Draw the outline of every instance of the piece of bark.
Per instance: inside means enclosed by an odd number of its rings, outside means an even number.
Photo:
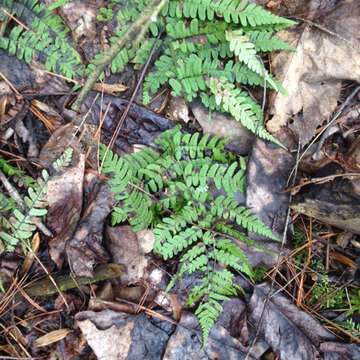
[[[337,179],[332,182],[318,185],[308,186],[301,192],[295,196],[291,208],[308,216],[349,232],[360,234],[360,199],[355,192],[350,181],[345,179]]]

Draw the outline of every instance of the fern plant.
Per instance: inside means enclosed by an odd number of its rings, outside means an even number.
[[[272,239],[277,240],[270,230],[248,209],[239,205],[235,199],[236,193],[244,191],[246,162],[243,157],[238,158],[224,148],[226,140],[208,135],[202,137],[198,134],[183,134],[178,126],[163,133],[156,143],[161,150],[158,152],[150,148],[145,148],[139,152],[119,157],[109,151],[103,161],[103,172],[112,175],[109,181],[119,203],[112,211],[112,225],[128,221],[135,231],[152,227],[155,238],[154,252],[160,255],[166,260],[179,255],[181,265],[178,273],[173,279],[168,288],[172,286],[177,278],[196,272],[200,274],[201,282],[191,290],[188,301],[189,306],[198,305],[195,313],[199,319],[205,344],[211,328],[222,310],[221,302],[236,294],[240,289],[233,281],[234,275],[232,271],[240,271],[251,277],[253,273],[248,260],[243,252],[233,241],[239,241],[251,246],[262,248],[246,235],[245,231],[252,231]],[[102,156],[107,152],[103,146]]]
[[[121,71],[128,62],[132,61],[140,66],[146,62],[159,30],[164,32],[161,45],[162,54],[155,64],[155,70],[146,77],[143,89],[143,100],[145,105],[151,100],[151,94],[156,92],[162,85],[169,84],[175,96],[183,95],[189,102],[199,95],[207,108],[228,112],[250,130],[263,139],[270,140],[281,146],[282,145],[264,129],[261,109],[250,97],[247,92],[238,90],[240,86],[253,85],[263,86],[286,93],[285,89],[267,72],[259,56],[270,50],[294,50],[274,35],[275,31],[291,26],[294,22],[274,15],[258,6],[245,0],[170,0],[163,10],[162,17],[152,27],[147,38],[141,43],[122,50],[110,67],[112,71]],[[139,13],[148,0],[136,0],[126,1],[115,0],[103,12],[108,20],[113,15],[122,28],[111,41],[115,41]],[[87,71],[91,72],[95,65],[90,64]],[[96,56],[95,60],[102,57],[101,53]],[[227,104],[235,104],[235,110]]]
[[[21,239],[26,241],[31,238],[36,228],[36,225],[41,218],[47,214],[46,208],[47,204],[45,200],[47,185],[50,178],[47,170],[42,170],[42,177],[38,179],[39,187],[28,187],[28,195],[23,198],[27,209],[25,213],[15,205],[11,199],[2,194],[0,197],[0,215],[12,209],[12,217],[10,217],[10,221],[7,221],[5,226],[9,231],[0,231],[0,237],[3,241],[5,250],[11,252]],[[52,166],[56,172],[60,171],[62,167],[67,166],[70,162],[73,150],[68,148],[61,157],[54,162]],[[3,223],[6,218],[2,216]]]
[[[157,22],[151,25],[147,36],[142,41],[130,44],[119,52],[111,64],[111,72],[122,71],[127,63],[133,62],[136,69],[145,63],[160,31],[164,34],[157,46],[162,54],[155,63],[155,70],[147,75],[143,88],[143,103],[147,104],[152,96],[162,85],[169,84],[175,96],[182,95],[189,101],[199,96],[207,108],[228,112],[252,132],[256,132],[259,137],[282,145],[264,129],[261,109],[245,91],[240,91],[241,86],[253,85],[264,86],[277,91],[285,92],[281,85],[266,70],[260,57],[268,51],[293,49],[275,36],[273,32],[294,25],[293,21],[276,16],[247,0],[169,0]],[[0,37],[0,47],[28,63],[33,59],[34,55],[45,54],[45,68],[70,78],[83,75],[80,58],[66,37],[67,30],[58,16],[54,16],[50,10],[69,1],[59,0],[48,10],[36,0],[2,0],[2,6],[8,11],[30,26],[30,30],[25,30],[19,26],[15,26],[8,37],[4,36]],[[100,8],[99,21],[116,20],[117,28],[114,35],[110,40],[110,44],[116,43],[151,0],[114,0],[105,8]],[[84,71],[85,76],[91,74],[104,54],[98,53]],[[0,21],[6,16],[1,12]]]
[[[25,174],[24,171],[18,169],[14,167],[6,160],[0,155],[0,168],[4,173],[6,175],[9,177],[15,176],[20,180],[26,184],[26,186],[34,187],[38,186],[35,180],[31,177]]]

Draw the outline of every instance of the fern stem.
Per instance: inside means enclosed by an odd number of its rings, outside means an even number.
[[[101,74],[123,48],[134,42],[136,43],[141,41],[145,34],[151,24],[168,1],[169,0],[153,0],[142,12],[133,24],[129,28],[123,36],[106,52],[102,58],[96,61],[96,68],[89,76],[72,107],[72,110],[78,112],[82,104],[95,83]]]

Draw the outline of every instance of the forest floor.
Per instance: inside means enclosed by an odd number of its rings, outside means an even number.
[[[28,63],[0,48],[0,233],[9,234],[35,197],[38,204],[30,212],[25,225],[14,235],[3,235],[0,256],[0,359],[134,359],[261,359],[265,360],[360,359],[360,27],[360,3],[356,0],[313,0],[309,1],[261,0],[256,2],[276,15],[296,21],[296,25],[279,32],[278,36],[296,50],[270,53],[261,61],[289,93],[266,91],[260,86],[246,87],[252,98],[263,105],[266,130],[286,146],[286,150],[254,136],[229,115],[207,109],[198,98],[190,101],[173,95],[166,83],[147,106],[142,106],[142,92],[136,88],[141,82],[142,68],[134,70],[134,64],[127,64],[124,72],[113,74],[106,68],[104,80],[97,82],[77,113],[72,107],[79,93],[73,91],[74,81],[43,70],[42,57]],[[198,272],[181,276],[169,292],[164,291],[179,268],[179,257],[165,259],[154,253],[154,234],[151,228],[133,232],[128,218],[112,227],[111,212],[117,202],[107,182],[109,175],[100,172],[99,143],[113,143],[112,151],[122,156],[138,152],[146,146],[159,150],[155,140],[178,123],[187,132],[230,137],[226,149],[247,162],[246,185],[237,202],[251,209],[280,241],[271,241],[254,233],[249,235],[262,249],[250,245],[241,247],[254,271],[253,277],[233,271],[234,281],[241,289],[222,303],[222,310],[211,330],[205,346],[195,309],[187,301],[191,286],[200,282]],[[115,9],[121,1],[75,0],[53,10],[70,29],[69,34],[85,62],[94,56],[96,48],[107,49],[115,26],[113,22],[100,21],[99,16],[110,16],[100,8]],[[0,39],[19,19],[2,10]],[[228,266],[215,259],[212,271]],[[1,7],[8,7],[7,1],[0,0]],[[54,1],[39,1],[49,7]],[[159,54],[155,52],[150,69]],[[50,168],[56,159],[58,168]],[[45,194],[39,190],[45,183]]]

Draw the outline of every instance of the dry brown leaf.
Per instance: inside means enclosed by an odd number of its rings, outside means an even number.
[[[34,261],[35,256],[37,253],[40,243],[40,237],[38,232],[36,232],[33,237],[32,240],[31,245],[32,251],[28,251],[25,259],[22,265],[21,272],[20,270],[19,276],[20,278],[24,276],[28,272]]]
[[[145,230],[136,233],[132,231],[131,226],[120,226],[114,227],[106,226],[106,246],[112,257],[113,263],[121,263],[127,265],[127,273],[121,279],[123,283],[136,283],[144,277],[148,264],[148,260],[144,255],[152,250],[154,242],[154,237],[151,231]]]
[[[279,131],[281,127],[286,126],[290,120],[289,126],[299,138],[301,144],[306,144],[314,135],[315,129],[325,121],[332,113],[336,107],[340,92],[341,80],[348,80],[360,82],[360,42],[358,36],[360,29],[360,3],[356,0],[344,0],[334,10],[327,14],[323,20],[319,20],[320,25],[339,36],[338,37],[316,27],[306,24],[300,25],[295,29],[283,31],[279,34],[286,42],[297,49],[294,53],[282,52],[274,56],[272,64],[274,73],[288,92],[289,96],[279,93],[275,95],[271,111],[272,119],[267,123],[267,127],[270,132]]]

